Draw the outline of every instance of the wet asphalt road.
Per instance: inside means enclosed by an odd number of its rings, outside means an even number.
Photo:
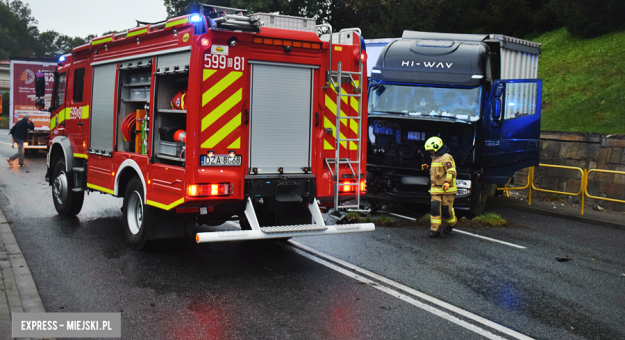
[[[484,337],[463,325],[435,315],[408,302],[311,260],[272,242],[241,242],[199,245],[183,242],[165,243],[152,252],[137,252],[126,245],[121,222],[121,199],[95,193],[86,196],[83,209],[77,218],[67,219],[56,215],[51,199],[50,187],[44,182],[45,154],[27,155],[26,168],[0,167],[0,207],[9,221],[32,272],[47,312],[122,312],[122,338],[129,339],[475,339]],[[625,232],[502,208],[489,208],[524,228],[494,228],[467,231],[527,247],[519,249],[457,233],[432,241],[423,229],[379,228],[374,233],[301,238],[293,240],[412,288],[532,338],[549,339],[624,339],[625,332]],[[515,337],[471,320],[464,315],[427,303],[496,337],[511,339]],[[13,152],[4,131],[0,129],[0,157],[6,158]],[[558,262],[554,257],[567,255],[574,261]]]

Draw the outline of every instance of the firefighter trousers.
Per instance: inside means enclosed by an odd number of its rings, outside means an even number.
[[[431,194],[431,231],[438,231],[440,226],[443,221],[448,223],[449,226],[454,227],[457,221],[453,207],[454,197],[455,199],[455,194]]]

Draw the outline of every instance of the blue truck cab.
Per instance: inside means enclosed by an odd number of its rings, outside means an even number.
[[[505,184],[516,171],[539,164],[539,148],[542,81],[537,78],[538,63],[541,47],[539,43],[496,34],[457,34],[404,31],[402,38],[366,40],[369,57],[372,62],[369,72],[369,102],[367,164],[367,196],[374,206],[380,200],[391,200],[402,204],[429,203],[429,174],[421,165],[431,163],[429,154],[424,151],[424,143],[429,137],[438,136],[443,139],[455,160],[458,174],[455,208],[479,214],[483,211],[488,195],[494,192],[495,186]]]

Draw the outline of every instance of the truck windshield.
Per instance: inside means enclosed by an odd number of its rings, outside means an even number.
[[[450,88],[404,85],[380,84],[378,87],[372,86],[369,97],[369,112],[380,114],[401,114],[413,116],[426,116],[447,117],[470,121],[475,121],[479,120],[480,114],[480,107],[482,92],[480,87],[474,88]]]

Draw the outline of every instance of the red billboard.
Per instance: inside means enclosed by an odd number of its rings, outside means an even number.
[[[27,113],[35,125],[35,130],[50,130],[50,113],[47,111],[39,111],[35,106],[35,79],[36,73],[47,71],[52,72],[56,70],[57,64],[48,62],[34,61],[10,60],[10,67],[11,78],[10,83],[10,93],[9,126],[11,127]],[[45,95],[46,107],[50,107],[54,83],[54,79],[52,73],[46,73],[46,91]]]

